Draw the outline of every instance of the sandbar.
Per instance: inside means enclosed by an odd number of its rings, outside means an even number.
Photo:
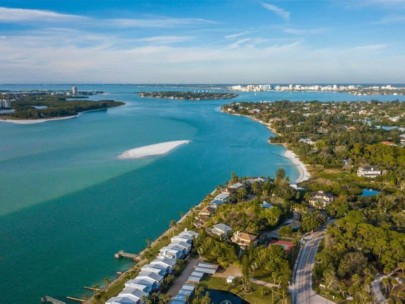
[[[76,118],[80,115],[79,114],[77,115],[69,116],[59,117],[44,119],[0,119],[0,122],[3,122],[17,124],[35,124],[42,123],[50,121],[54,121],[70,119]]]
[[[117,159],[136,159],[151,156],[163,155],[182,145],[187,144],[191,142],[190,140],[179,140],[177,141],[172,141],[149,145],[128,150],[119,155]]]

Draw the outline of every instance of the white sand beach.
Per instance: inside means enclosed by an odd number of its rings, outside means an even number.
[[[17,124],[35,124],[42,123],[50,121],[66,120],[69,119],[77,118],[80,114],[77,115],[69,116],[53,118],[45,119],[26,119],[22,120],[14,119],[0,119],[0,122],[10,123]]]
[[[146,146],[140,147],[123,152],[122,154],[118,156],[118,159],[136,159],[145,157],[150,156],[162,155],[168,153],[174,149],[182,145],[187,144],[191,142],[190,140],[179,140],[177,141],[173,141],[160,143]]]
[[[297,156],[293,151],[287,149],[285,153],[284,152],[284,156],[290,160],[293,164],[297,166],[299,173],[299,175],[295,182],[296,183],[304,182],[310,178],[310,175],[307,169],[304,164]]]

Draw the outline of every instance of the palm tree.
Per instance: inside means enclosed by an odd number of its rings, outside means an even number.
[[[172,229],[173,235],[174,237],[175,233],[175,227],[177,226],[177,222],[175,220],[171,220],[170,223],[170,228]]]

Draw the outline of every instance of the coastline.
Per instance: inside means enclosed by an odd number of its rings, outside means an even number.
[[[283,156],[288,159],[297,167],[299,174],[296,180],[295,179],[295,184],[296,184],[309,180],[310,176],[311,176],[306,166],[298,157],[293,151],[289,149],[286,143],[284,143],[280,145],[283,145],[286,149],[286,151],[285,151]],[[277,135],[279,136],[282,134],[277,133],[275,129],[273,128],[272,127],[270,123],[263,122],[263,121],[251,116],[247,115],[229,113],[221,109],[221,112],[232,115],[246,117],[267,127],[268,130]],[[273,144],[270,141],[269,139],[269,144]]]
[[[0,117],[0,122],[10,123],[15,124],[26,125],[37,124],[51,121],[55,121],[72,119],[80,117],[83,113],[86,113],[100,111],[110,109],[107,107],[103,108],[95,109],[79,112],[78,114],[74,115],[59,117],[48,118],[38,119],[5,119]],[[123,106],[127,105],[126,104],[125,102]]]

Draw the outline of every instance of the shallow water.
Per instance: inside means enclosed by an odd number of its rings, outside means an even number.
[[[104,90],[107,94],[93,97],[95,99],[113,99],[127,102],[123,107],[83,114],[79,118],[31,125],[17,125],[1,123],[0,159],[0,283],[1,303],[38,303],[41,296],[46,294],[62,299],[66,296],[82,296],[84,286],[103,283],[104,278],[113,278],[116,272],[127,268],[131,263],[114,259],[113,254],[121,249],[131,252],[139,252],[146,244],[145,239],[154,239],[168,227],[170,220],[177,219],[191,207],[196,204],[217,185],[226,182],[234,170],[238,175],[273,176],[279,167],[283,167],[293,181],[299,172],[283,155],[284,147],[267,143],[270,133],[265,127],[246,118],[227,115],[218,110],[221,105],[231,101],[193,102],[140,99],[133,92],[150,89],[144,86],[118,85],[80,85],[79,90]],[[191,140],[190,144],[182,146],[166,155],[133,160],[119,161],[116,156],[129,149],[173,140]],[[237,101],[286,99],[297,100],[358,98],[336,94],[280,93],[271,92],[260,94],[242,94]],[[47,85],[7,86],[2,85],[0,89],[34,88],[39,89],[69,89],[70,86]]]

